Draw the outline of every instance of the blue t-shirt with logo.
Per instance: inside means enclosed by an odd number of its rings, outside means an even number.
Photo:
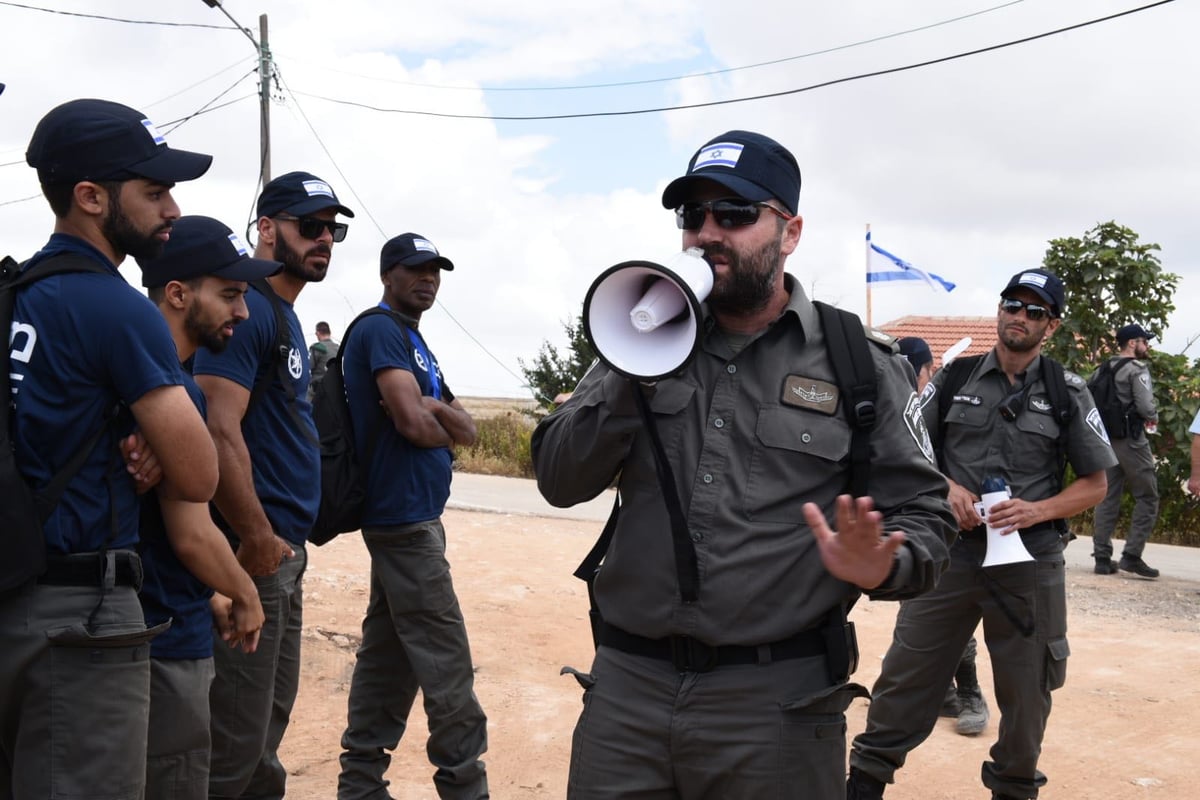
[[[418,332],[410,326],[401,326],[385,315],[371,315],[358,322],[342,345],[343,370],[357,453],[367,453],[367,440],[373,430],[379,430],[367,478],[367,496],[363,517],[363,527],[393,526],[428,521],[440,517],[444,510],[450,489],[452,456],[449,447],[424,448],[410,444],[396,430],[389,419],[379,424],[381,396],[374,377],[379,371],[392,368],[404,369],[414,375],[423,395],[442,397],[446,390],[436,360]]]
[[[237,325],[226,350],[218,354],[202,349],[195,356],[193,371],[194,375],[211,375],[229,379],[252,392],[258,378],[270,371],[270,384],[242,420],[242,431],[250,456],[256,493],[276,533],[293,544],[304,544],[315,520],[320,498],[320,451],[307,393],[310,378],[307,349],[301,325],[291,304],[280,299],[290,338],[286,369],[293,396],[290,401],[280,380],[275,354],[276,322],[270,299],[253,287],[245,295],[250,317]]]
[[[151,641],[151,657],[163,659],[204,659],[213,655],[212,621],[209,603],[213,591],[193,575],[178,559],[167,536],[156,492],[151,491],[141,497],[141,543],[139,547],[144,574],[140,597],[147,626],[152,627],[168,620],[173,621],[170,627]],[[185,387],[203,416],[205,410],[204,396],[189,376],[185,376]]]
[[[104,254],[81,239],[56,233],[30,261],[31,266],[54,254],[79,253],[106,267],[112,274],[74,273],[41,279],[17,293],[10,339],[10,361],[15,408],[13,427],[16,464],[31,485],[42,488],[99,429],[118,400],[128,406],[156,388],[183,384],[184,378],[169,329],[154,304],[128,284]],[[106,432],[68,486],[44,527],[48,552],[61,554],[95,551],[103,547],[132,548],[138,539],[139,502],[117,447],[116,433]],[[118,531],[113,538],[110,511],[115,504]]]

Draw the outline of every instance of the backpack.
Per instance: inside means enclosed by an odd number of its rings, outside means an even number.
[[[1106,359],[1087,381],[1088,385],[1104,426],[1110,439],[1122,439],[1130,437],[1131,429],[1128,409],[1121,402],[1118,397],[1115,378],[1118,371],[1134,358],[1128,357],[1121,357],[1114,362]]]
[[[122,405],[117,405],[105,419],[104,423],[71,457],[42,490],[34,491],[16,465],[11,420],[15,409],[10,366],[13,316],[17,291],[42,278],[74,272],[109,273],[104,267],[87,257],[75,253],[50,257],[26,270],[12,258],[4,257],[0,264],[0,330],[9,332],[0,362],[0,494],[4,499],[0,506],[0,531],[6,556],[0,563],[0,591],[12,589],[42,574],[46,567],[46,550],[43,526],[57,505],[63,492],[113,423]]]
[[[367,437],[368,449],[361,460],[357,456],[351,416],[346,394],[342,363],[344,355],[340,352],[328,361],[325,373],[313,392],[313,417],[319,439],[321,455],[321,496],[318,515],[307,540],[319,546],[327,543],[340,534],[360,529],[366,497],[366,470],[372,460],[374,449],[387,416],[381,406],[371,422]],[[386,314],[404,329],[406,324],[394,313],[379,307],[363,311],[348,327],[342,341],[349,341],[350,333],[359,321],[369,316]]]

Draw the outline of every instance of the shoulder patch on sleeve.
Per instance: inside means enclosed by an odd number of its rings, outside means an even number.
[[[1086,385],[1086,381],[1077,374],[1068,370],[1064,370],[1064,380],[1068,387],[1077,391],[1081,391]]]
[[[869,342],[873,343],[886,353],[893,355],[899,352],[898,346],[896,338],[877,329],[864,325],[864,332]]]

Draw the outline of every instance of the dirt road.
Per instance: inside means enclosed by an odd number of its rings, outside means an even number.
[[[1041,794],[1048,800],[1130,800],[1200,798],[1195,766],[1200,732],[1200,584],[1166,578],[1153,582],[1122,576],[1097,576],[1077,569],[1068,571],[1071,655],[1066,686],[1057,693],[1041,764],[1051,781]],[[582,584],[570,575],[600,527],[597,523],[450,510],[444,518],[456,586],[466,617],[477,668],[477,692],[489,717],[490,750],[487,759],[492,795],[497,798],[563,798],[571,735],[580,704],[576,681],[558,674],[564,663],[587,669],[592,651],[586,620],[587,603]],[[347,693],[368,589],[368,558],[359,536],[350,534],[311,552],[305,587],[304,665],[299,700],[280,756],[290,771],[288,798],[326,800],[335,796],[340,736],[344,725]],[[995,734],[996,716],[983,736],[971,739],[955,735],[951,720],[942,720],[928,741],[914,753],[887,796],[894,800],[961,800],[990,797],[979,782],[979,767]],[[409,800],[436,799],[424,750],[425,720],[418,707],[389,770],[392,796]],[[855,679],[869,687],[876,676],[894,624],[895,604],[861,602],[854,611],[863,656]],[[867,706],[863,700],[849,712],[849,735],[863,730]],[[992,700],[990,664],[981,654],[979,665],[987,699]]]

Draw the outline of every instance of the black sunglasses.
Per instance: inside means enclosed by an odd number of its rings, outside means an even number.
[[[1011,315],[1016,315],[1024,310],[1026,317],[1032,321],[1040,321],[1051,316],[1051,310],[1045,306],[1033,303],[1027,303],[1015,298],[1005,298],[1000,303],[1000,309]]]
[[[725,229],[752,225],[758,221],[762,209],[768,209],[784,220],[791,220],[791,216],[767,203],[735,199],[721,199],[702,202],[685,203],[676,209],[676,221],[679,228],[686,231],[694,231],[702,229],[707,212],[711,211],[713,218],[720,227]]]
[[[317,239],[325,229],[328,229],[334,242],[340,242],[345,239],[348,229],[348,224],[309,216],[298,217],[281,215],[276,215],[274,219],[289,221],[294,221],[298,223],[298,231],[303,238],[313,240]]]

